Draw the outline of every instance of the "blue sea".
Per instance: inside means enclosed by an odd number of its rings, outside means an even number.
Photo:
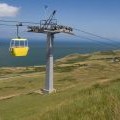
[[[5,39],[1,39],[0,42],[0,65],[1,67],[5,67],[18,66],[16,67],[25,66],[33,66],[44,65],[46,62],[46,41],[40,40],[29,40],[29,45],[30,49],[28,55],[25,57],[15,57],[10,55],[9,50],[9,42],[10,40]],[[83,54],[87,53],[91,53],[99,51],[117,50],[119,50],[120,48],[120,42],[109,43],[108,40],[105,44],[105,42],[102,43],[101,41],[100,43],[96,41],[90,42],[91,41],[87,41],[81,40],[83,41],[73,40],[74,41],[65,40],[59,41],[61,40],[55,40],[54,45],[54,60],[57,59],[61,58],[67,55],[77,53]]]

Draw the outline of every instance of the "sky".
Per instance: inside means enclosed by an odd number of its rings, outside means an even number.
[[[120,39],[120,0],[0,0],[0,19],[8,20],[27,21],[39,22],[40,20],[45,18],[45,16],[49,16],[49,15],[53,10],[57,10],[56,17],[58,19],[58,23],[60,24],[69,26],[87,31],[96,34],[113,39],[118,40]],[[15,28],[11,27],[0,26],[0,30],[1,38],[9,38],[14,36],[15,34]],[[25,30],[21,30],[21,34],[24,36],[32,38],[39,38],[40,36],[39,34],[27,33],[26,34]],[[47,5],[48,7],[45,15],[45,11],[44,6]],[[73,31],[77,34],[78,34],[82,35],[82,33],[77,33],[79,32]],[[70,37],[66,35],[65,35],[65,37]]]

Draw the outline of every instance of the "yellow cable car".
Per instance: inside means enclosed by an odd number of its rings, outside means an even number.
[[[28,40],[23,38],[15,38],[11,40],[10,45],[10,50],[9,48],[11,55],[16,56],[26,56],[29,50],[28,44]]]
[[[11,39],[9,51],[10,51],[11,55],[16,56],[26,56],[28,53],[29,49],[28,44],[28,40],[24,38],[20,38],[18,34],[19,30],[19,26],[22,26],[22,23],[20,23],[16,25],[17,27],[17,38]]]

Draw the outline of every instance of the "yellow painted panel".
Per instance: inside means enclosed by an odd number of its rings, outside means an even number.
[[[10,51],[13,56],[26,56],[28,52],[29,48],[30,47],[14,47],[10,48]]]

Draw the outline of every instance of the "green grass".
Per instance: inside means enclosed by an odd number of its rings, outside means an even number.
[[[72,54],[68,56],[66,56],[66,57],[61,60],[63,61],[59,60],[61,61],[58,60],[56,63],[57,65],[64,64],[71,64],[79,62],[83,62],[87,60],[88,60],[91,55],[82,55],[76,54]]]
[[[43,81],[45,78],[44,74],[38,75],[40,74],[34,74],[37,76],[32,76],[32,77],[27,74],[26,74],[28,76],[20,76],[13,78],[8,79],[10,80],[4,80],[0,81],[0,96],[4,96],[12,94],[16,94],[28,91],[32,89],[36,89],[40,88],[41,85],[42,87]]]
[[[70,59],[77,58],[77,55],[72,55],[71,57],[67,56],[67,58],[62,59],[60,64],[55,65],[54,82],[54,87],[56,88],[57,92],[49,95],[45,94],[41,95],[35,92],[35,90],[40,90],[40,88],[43,88],[44,84],[45,75],[44,71],[44,67],[38,67],[35,69],[34,67],[28,68],[25,72],[28,71],[33,70],[33,73],[23,73],[24,69],[23,69],[18,72],[16,70],[16,76],[17,74],[20,76],[4,80],[0,80],[0,97],[12,95],[19,94],[19,95],[6,99],[0,100],[0,120],[119,120],[120,118],[120,73],[120,62],[115,63],[105,60],[107,59],[102,59],[103,55],[99,55],[100,60],[96,59],[98,56],[97,54],[93,54],[92,57],[95,58],[94,60],[88,58],[84,61],[78,61],[70,62],[69,63]],[[111,57],[111,55],[108,51],[109,54],[104,54],[104,57]],[[118,50],[116,55],[120,56]],[[34,71],[40,71],[36,73]],[[8,77],[9,75],[4,76]],[[64,63],[68,61],[68,63]]]
[[[58,66],[54,68],[55,72],[61,72],[59,73],[66,72],[70,72],[79,67],[77,66],[66,66],[62,67]]]
[[[101,120],[118,120],[120,117],[120,113],[119,115],[120,109],[120,88],[119,90],[120,85],[120,81],[114,81],[116,82],[108,83],[101,85],[97,83],[99,85],[94,84],[86,88],[82,88],[78,89],[79,88],[67,89],[66,91],[58,92],[57,94],[45,95],[33,94],[25,95],[5,100],[1,101],[0,104],[0,114],[1,118],[5,118],[2,120],[40,120],[38,119],[45,120],[74,120],[82,120],[80,119],[87,120],[92,120],[96,119]]]
[[[79,62],[82,62],[88,60],[90,56],[89,55],[87,56],[79,56],[75,58],[67,60],[68,61],[64,63],[68,64]]]
[[[98,88],[94,87],[89,88],[84,90],[78,91],[72,95],[71,96],[72,99],[69,99],[69,100],[65,102],[66,103],[60,106],[61,107],[56,108],[53,110],[51,110],[44,114],[42,120],[48,120],[50,117],[50,120],[87,120],[119,120],[120,116],[119,111],[120,113],[120,91],[119,86],[120,88],[120,82],[118,83],[114,83],[113,85],[103,86],[99,86]]]

